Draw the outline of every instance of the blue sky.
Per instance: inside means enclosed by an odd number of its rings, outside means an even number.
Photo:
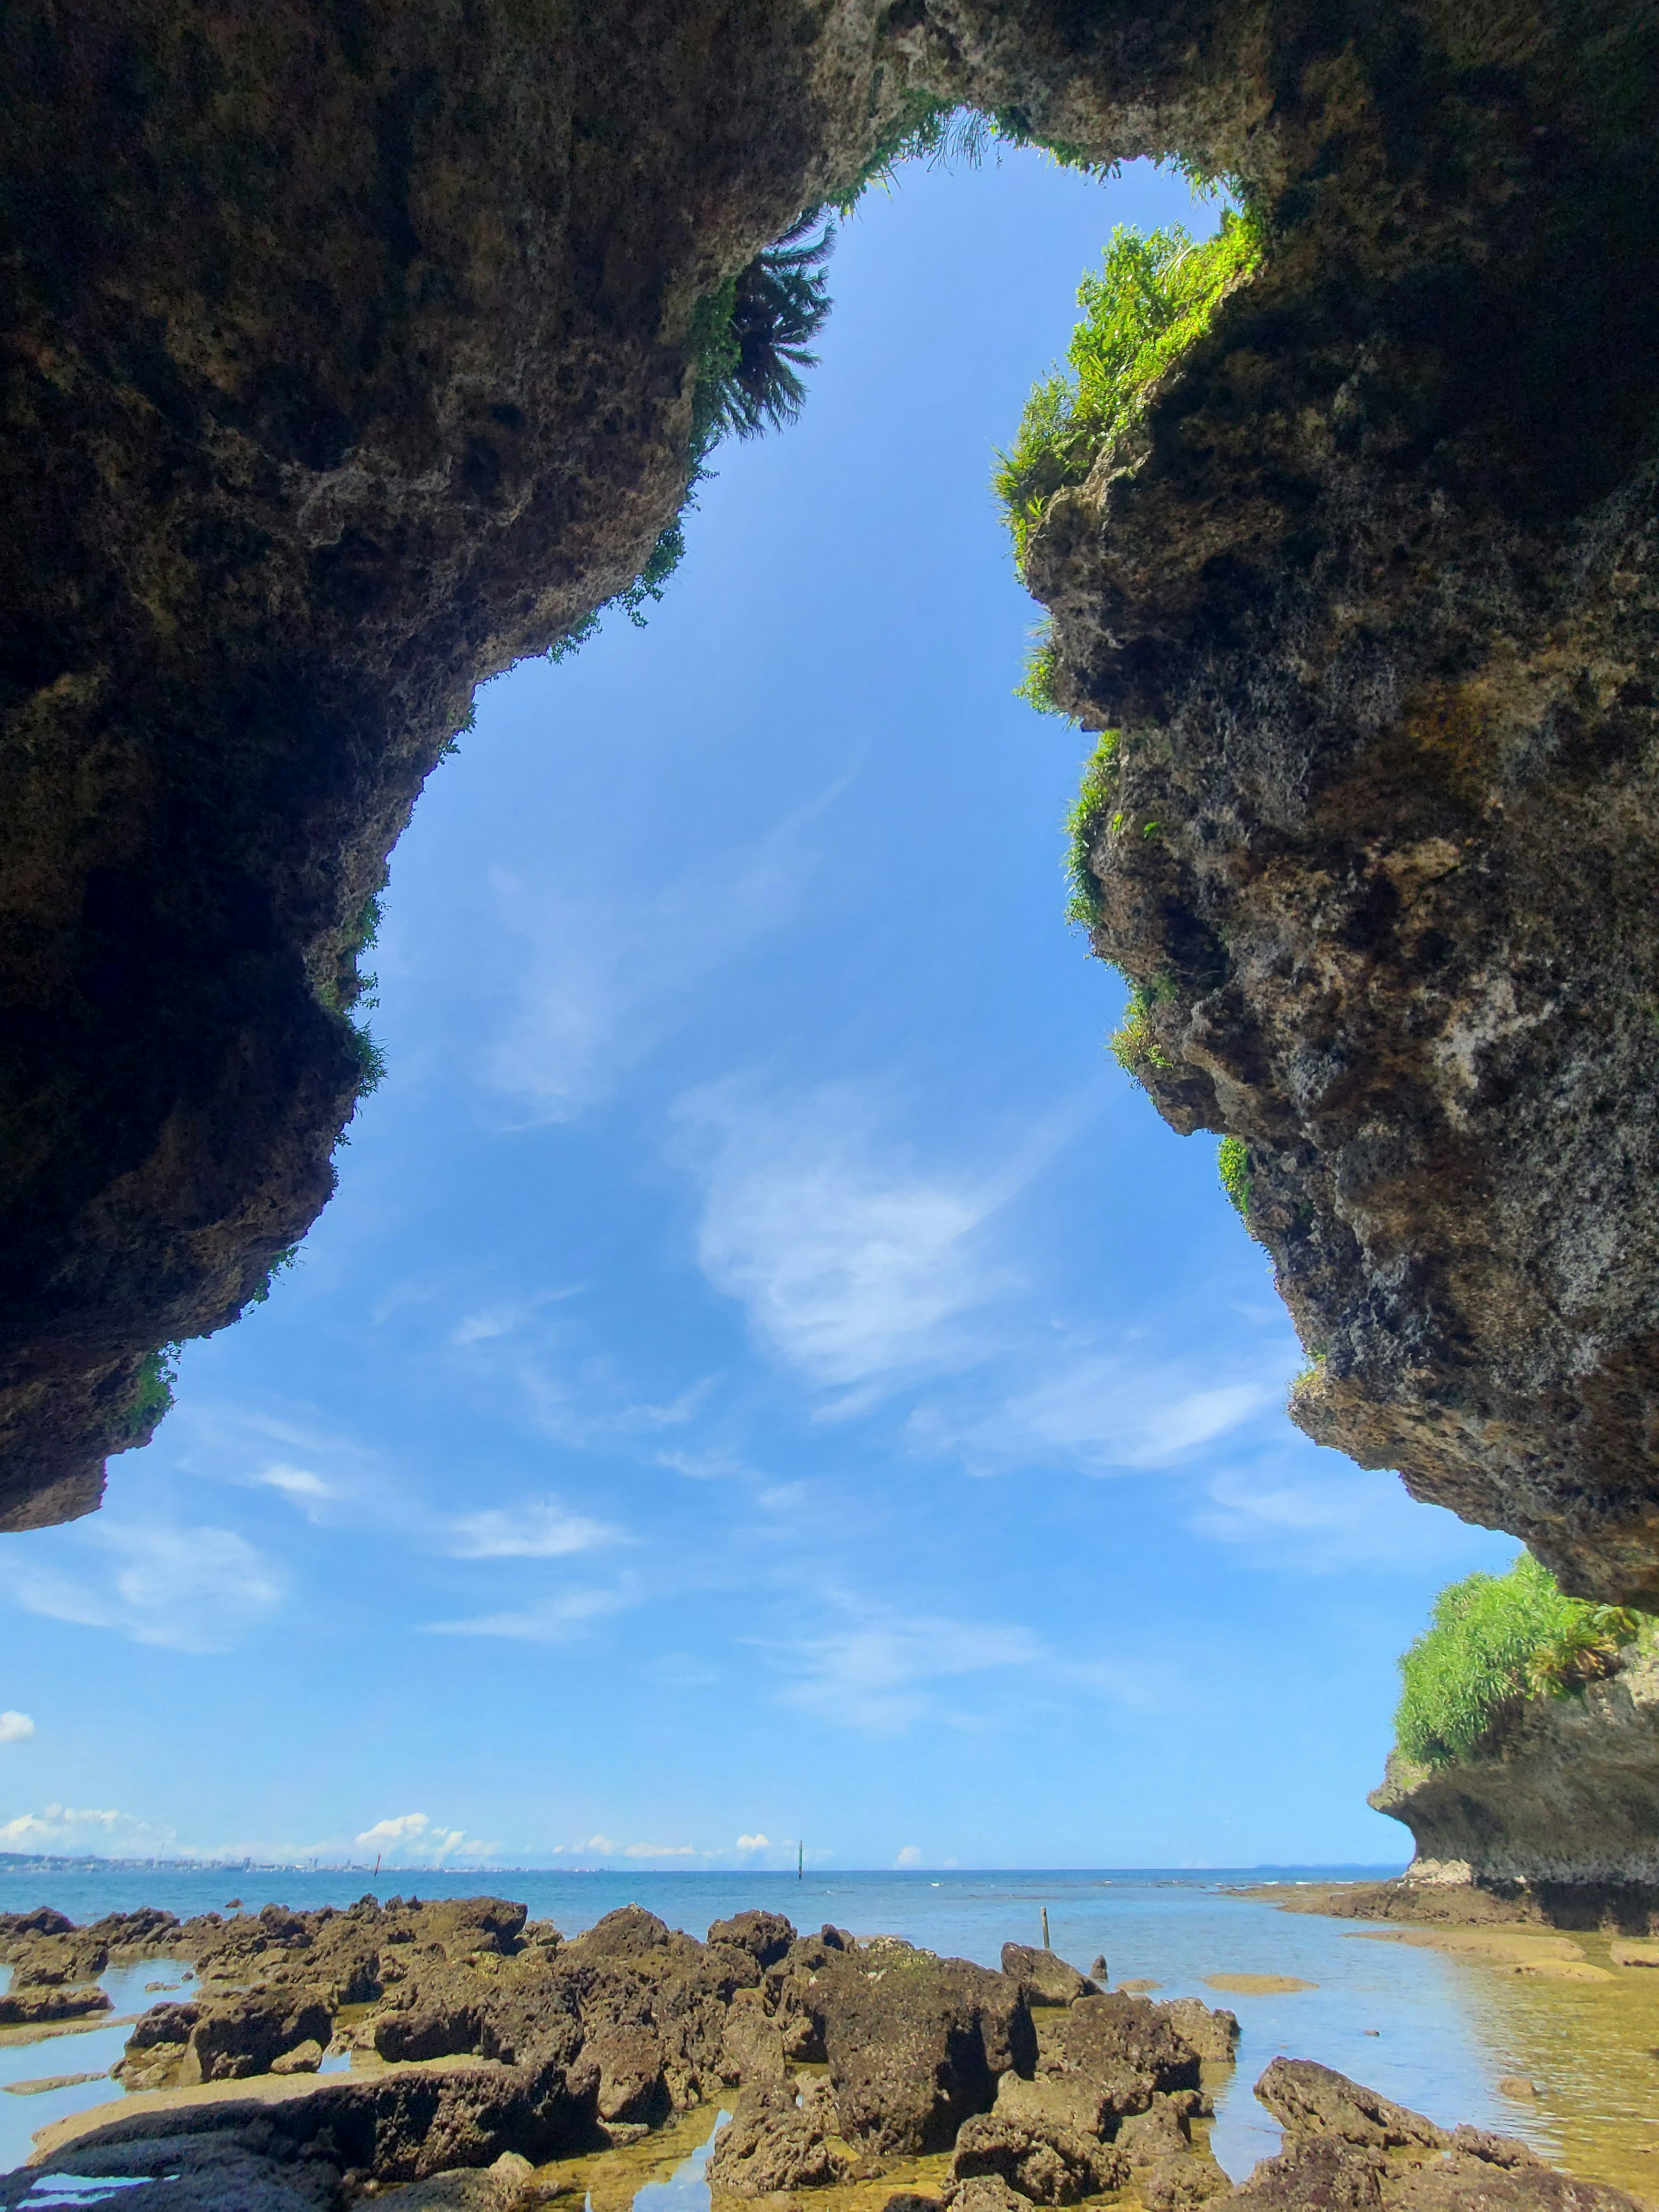
[[[1183,184],[1141,167],[1103,187],[1025,154],[954,175],[915,167],[844,227],[831,270],[836,304],[803,421],[787,434],[723,453],[690,525],[688,558],[644,631],[616,619],[571,662],[526,664],[480,693],[476,728],[433,778],[392,866],[373,1020],[391,1072],[351,1128],[337,1197],[266,1304],[183,1357],[177,1409],[149,1449],[117,1459],[101,1515],[0,1546],[7,1655],[0,1725],[0,1848],[385,1854],[388,1863],[792,1864],[797,1837],[823,1864],[1145,1865],[1402,1858],[1405,1833],[1364,1808],[1388,1746],[1395,1659],[1442,1583],[1514,1551],[1300,1437],[1282,1412],[1300,1353],[1269,1275],[1217,1185],[1213,1138],[1176,1139],[1105,1052],[1123,990],[1063,925],[1060,827],[1088,740],[1012,697],[1036,611],[1017,582],[988,487],[993,452],[1071,331],[1076,285],[1116,222],[1193,217]]]

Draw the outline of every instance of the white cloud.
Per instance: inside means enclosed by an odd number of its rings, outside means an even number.
[[[1419,1568],[1443,1551],[1449,1563],[1479,1539],[1445,1510],[1414,1502],[1395,1474],[1359,1469],[1338,1454],[1310,1447],[1304,1452],[1279,1454],[1265,1464],[1223,1470],[1207,1481],[1205,1504],[1191,1516],[1189,1524],[1199,1534],[1240,1547],[1252,1564],[1318,1573],[1362,1564]]]
[[[202,1654],[228,1650],[250,1627],[277,1608],[286,1591],[284,1573],[244,1538],[232,1531],[210,1527],[149,1527],[112,1518],[106,1510],[61,1540],[70,1565],[61,1568],[37,1553],[0,1555],[0,1584],[23,1609],[52,1619],[112,1631],[138,1642]]]
[[[740,1835],[737,1839],[735,1847],[738,1850],[745,1852],[770,1847],[770,1839],[763,1833]]]
[[[0,1711],[0,1745],[27,1741],[35,1734],[35,1723],[32,1718],[19,1711]]]
[[[921,1864],[921,1853],[919,1846],[913,1844],[902,1846],[896,1854],[894,1863],[896,1869],[915,1868]]]
[[[944,1707],[933,1685],[985,1673],[1039,1668],[1051,1657],[1042,1640],[1022,1626],[927,1616],[867,1616],[844,1629],[797,1641],[780,1652],[781,1662],[795,1678],[781,1693],[782,1700],[836,1724],[876,1736],[895,1735],[924,1717],[962,1723],[969,1717]]]
[[[626,1845],[623,1856],[636,1859],[651,1859],[670,1857],[689,1857],[697,1856],[693,1846],[672,1846],[638,1841]]]
[[[292,1498],[302,1499],[323,1498],[332,1495],[331,1487],[313,1471],[274,1463],[257,1474],[252,1479],[255,1485],[274,1488]]]
[[[458,1559],[564,1557],[622,1540],[622,1531],[607,1524],[565,1511],[553,1498],[541,1498],[511,1507],[489,1509],[453,1518],[448,1523],[447,1549]]]
[[[455,1858],[480,1858],[493,1856],[500,1848],[499,1844],[468,1838],[463,1830],[433,1822],[423,1812],[385,1818],[356,1837],[356,1847],[397,1865],[434,1866]]]
[[[424,1632],[441,1635],[493,1638],[530,1642],[565,1642],[577,1637],[590,1622],[625,1609],[640,1601],[631,1588],[578,1589],[551,1596],[523,1609],[501,1611],[465,1619],[424,1624]]]
[[[666,882],[628,883],[628,854],[605,855],[606,879],[623,887],[586,897],[547,890],[498,871],[492,884],[505,923],[528,942],[513,966],[524,979],[518,1006],[483,1063],[489,1084],[513,1099],[520,1127],[570,1121],[602,1099],[628,1067],[638,1063],[685,1021],[699,981],[793,912],[804,896],[811,866],[802,834],[842,788],[839,782],[746,848],[714,854]]]
[[[1285,1382],[1275,1364],[1264,1374],[1258,1358],[1251,1373],[1218,1378],[1188,1362],[1138,1358],[1127,1351],[1037,1348],[1027,1358],[1025,1384],[988,1407],[937,1399],[918,1407],[908,1425],[912,1439],[925,1449],[957,1451],[976,1472],[991,1473],[1037,1461],[1072,1465],[1096,1474],[1170,1466],[1283,1401]]]
[[[0,1850],[19,1851],[57,1851],[113,1856],[149,1856],[170,1855],[176,1851],[176,1832],[173,1828],[111,1808],[78,1808],[51,1802],[39,1814],[22,1814],[0,1822]]]
[[[975,1179],[880,1157],[866,1100],[848,1087],[830,1087],[806,1098],[764,1097],[754,1085],[732,1081],[714,1085],[683,1098],[677,1110],[688,1154],[704,1186],[697,1256],[710,1282],[744,1306],[754,1330],[786,1361],[817,1384],[851,1389],[965,1357],[964,1318],[1004,1295],[1012,1285],[976,1246],[975,1235],[1017,1189],[1025,1173]]]

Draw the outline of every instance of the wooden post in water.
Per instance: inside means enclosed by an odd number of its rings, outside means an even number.
[[[798,1881],[804,1880],[804,1842],[798,1838]]]
[[[1052,1948],[1050,1936],[1048,1910],[1045,1905],[1041,1910],[1042,1941],[1043,1949],[1048,1950]]]

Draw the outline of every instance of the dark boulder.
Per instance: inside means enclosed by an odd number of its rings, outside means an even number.
[[[276,2057],[312,2039],[325,2046],[332,2036],[332,2016],[320,2001],[281,1990],[269,1991],[255,1990],[236,1997],[220,2000],[202,2008],[191,2030],[178,2076],[181,2086],[245,2078],[267,2072]]]
[[[1011,2069],[1029,2075],[1036,2061],[1036,2038],[1020,1985],[964,1960],[939,1959],[927,1953],[895,1947],[874,1964],[863,1948],[810,1978],[800,1995],[804,2009],[821,2024],[823,2045],[847,2137],[878,2152],[921,2154],[950,2148],[963,2119],[993,2104],[999,2075]]]
[[[1144,1998],[1115,1993],[1084,1996],[1073,2006],[1059,2029],[1054,2054],[1062,2068],[1108,2078],[1124,2072],[1149,2076],[1154,2090],[1165,2091],[1199,2087],[1200,2057],[1163,2008]]]
[[[852,2163],[846,2154],[832,2147],[813,2116],[795,2107],[792,2095],[786,2091],[772,2095],[747,2096],[739,2100],[738,2110],[715,2138],[705,2172],[711,2191],[747,2197],[768,2196],[776,2191],[834,2185],[848,2179]]]
[[[1099,1993],[1097,1984],[1074,1969],[1051,1950],[1006,1942],[1001,1949],[1001,1972],[1023,1984],[1029,2003],[1069,2004],[1079,1996]]]
[[[1176,2032],[1205,2062],[1231,2064],[1236,2055],[1240,2033],[1237,2016],[1224,2008],[1210,2008],[1196,1998],[1187,1997],[1154,2002],[1153,2010],[1169,2021]]]
[[[1291,2136],[1327,2136],[1361,2147],[1437,2150],[1448,2145],[1448,2133],[1421,2116],[1395,2104],[1339,2073],[1310,2060],[1275,2057],[1255,2086],[1255,2094]]]
[[[33,2026],[81,2018],[112,2009],[112,2001],[106,1992],[94,1986],[65,1989],[53,1987],[19,1990],[0,1996],[0,2027]]]
[[[791,1923],[781,1914],[750,1909],[710,1925],[707,1938],[708,1945],[728,1944],[748,1952],[762,1968],[772,1966],[785,1957],[798,1935]]]
[[[996,2175],[1032,2203],[1046,2205],[1069,2205],[1121,2185],[1128,2177],[1128,2164],[1120,2152],[1096,2138],[1051,2121],[1016,2120],[1000,2108],[967,2118],[958,2132],[952,2163],[953,2178],[963,2182],[982,2175]]]

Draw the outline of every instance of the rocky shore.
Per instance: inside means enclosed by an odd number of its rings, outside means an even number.
[[[1465,2203],[1489,2212],[1632,2212],[1637,2200],[1559,2176],[1521,2145],[1464,2128],[1450,2135],[1310,2062],[1275,2060],[1256,2092],[1285,2130],[1285,2151],[1235,2190],[1207,2148],[1210,2087],[1237,2049],[1237,2021],[1192,1998],[1163,2002],[1104,1990],[1051,1953],[1006,1945],[1001,1972],[829,1926],[805,1937],[775,1913],[743,1911],[696,1940],[630,1905],[570,1941],[517,1905],[488,1898],[429,1903],[366,1899],[350,1908],[179,1920],[153,1911],[76,1926],[50,1911],[0,1917],[0,1948],[18,2005],[90,2006],[105,1966],[148,1956],[194,1961],[186,1997],[160,2002],[135,2022],[117,2072],[132,2099],[49,2130],[33,2165],[0,2181],[0,2208],[22,2204],[49,2174],[63,2200],[82,2177],[146,2183],[143,2212],[301,2212],[394,2194],[402,2212],[437,2206],[520,2212],[570,2191],[554,2162],[646,2140],[698,2106],[725,2109],[706,2166],[713,2197],[746,2200],[872,2184],[886,2212],[1019,2212],[1108,2198],[1162,2212],[1223,2203],[1241,2212],[1445,2212]],[[329,2053],[352,2060],[349,2075],[319,2071]]]

